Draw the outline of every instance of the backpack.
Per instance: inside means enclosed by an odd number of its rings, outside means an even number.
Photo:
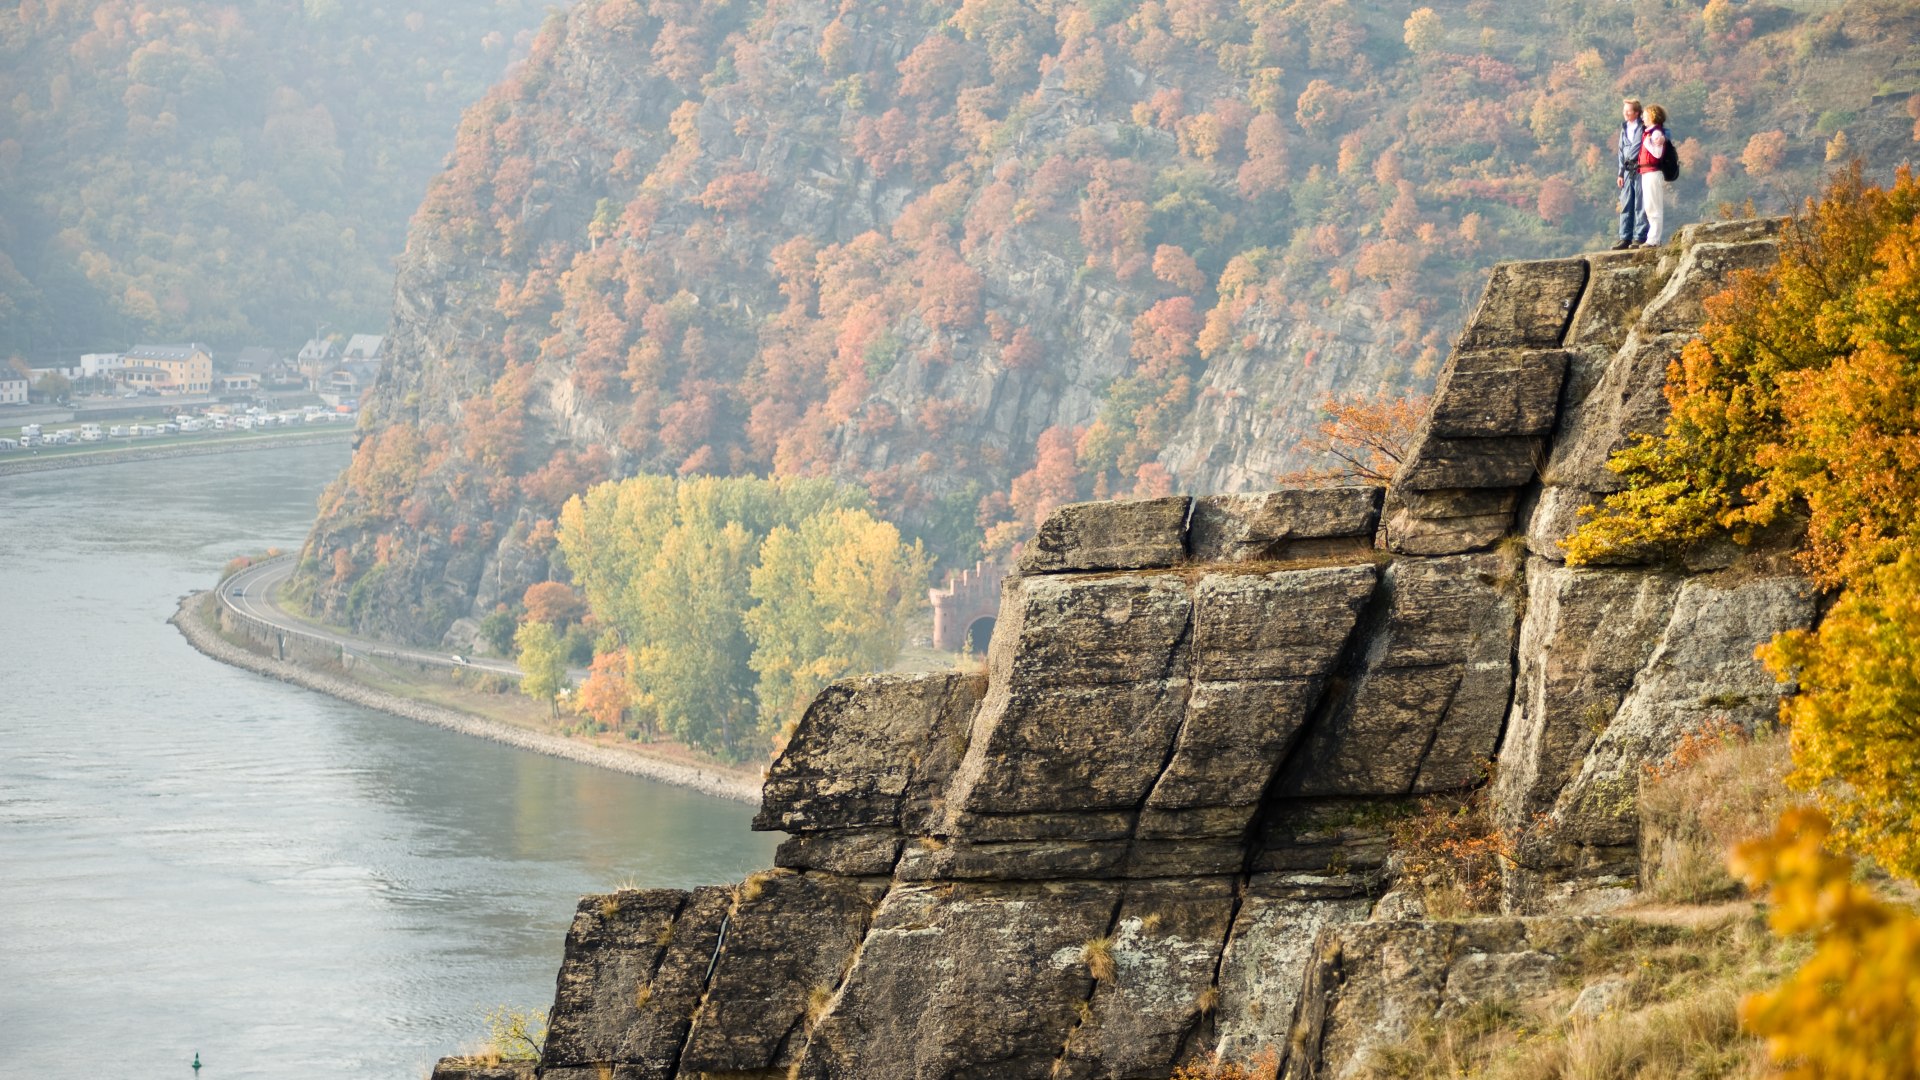
[[[1669,134],[1666,139],[1664,151],[1659,161],[1659,167],[1664,179],[1670,183],[1678,180],[1681,170],[1681,164],[1677,148],[1676,140]]]

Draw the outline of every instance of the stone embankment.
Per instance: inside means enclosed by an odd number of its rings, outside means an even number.
[[[734,888],[631,890],[583,899],[567,938],[540,1074],[548,1080],[717,1076],[822,1080],[1159,1078],[1214,1051],[1241,1061],[1276,1052],[1289,1078],[1345,1076],[1424,1018],[1568,974],[1567,959],[1638,882],[1638,780],[1687,733],[1710,723],[1765,724],[1782,691],[1754,658],[1755,646],[1817,617],[1814,591],[1785,558],[1731,547],[1605,567],[1567,567],[1560,546],[1585,507],[1613,487],[1606,455],[1663,421],[1665,363],[1702,322],[1701,299],[1775,256],[1777,221],[1690,227],[1668,248],[1499,267],[1440,379],[1431,411],[1393,488],[1338,488],[1066,506],[1043,525],[1005,587],[986,672],[875,676],[836,684],[817,699],[768,773],[756,827],[788,833],[771,869]],[[1415,889],[1396,887],[1388,828],[1423,795],[1482,786],[1492,765],[1491,812],[1516,841],[1501,893],[1509,918],[1462,924],[1426,919]],[[438,1078],[515,1075],[449,1058]]]
[[[206,621],[205,606],[215,598],[211,592],[197,592],[186,597],[170,621],[196,649],[213,659],[371,709],[522,749],[688,788],[723,799],[752,803],[760,799],[757,785],[734,775],[531,730],[395,695],[308,664],[266,656],[230,641]]]
[[[170,446],[157,446],[129,449],[113,448],[82,452],[63,452],[46,456],[16,457],[0,460],[0,477],[30,473],[132,462],[277,449],[331,442],[345,443],[352,430],[344,427],[285,435],[222,438]]]

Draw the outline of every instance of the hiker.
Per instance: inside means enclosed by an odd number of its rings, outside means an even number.
[[[1641,103],[1633,98],[1623,101],[1623,120],[1617,142],[1617,179],[1619,214],[1618,240],[1612,250],[1624,250],[1645,241],[1650,226],[1643,207],[1638,167],[1638,161],[1644,134]]]
[[[1663,163],[1668,154],[1669,140],[1665,126],[1666,112],[1662,106],[1656,104],[1646,107],[1644,131],[1637,159],[1638,178],[1641,207],[1646,223],[1643,243],[1647,246],[1657,246],[1665,240],[1664,220],[1667,186]]]

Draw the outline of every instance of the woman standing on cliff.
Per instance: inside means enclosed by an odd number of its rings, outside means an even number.
[[[1641,193],[1641,208],[1647,220],[1646,246],[1657,246],[1665,240],[1664,223],[1667,182],[1662,169],[1662,160],[1667,150],[1668,136],[1665,126],[1666,112],[1662,106],[1656,104],[1645,107],[1645,130],[1641,140],[1638,161],[1638,177]]]

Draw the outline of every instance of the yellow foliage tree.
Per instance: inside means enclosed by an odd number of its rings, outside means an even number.
[[[1428,53],[1438,47],[1444,36],[1444,27],[1439,17],[1431,7],[1422,7],[1412,12],[1403,25],[1405,45],[1416,55]]]
[[[896,528],[859,510],[842,509],[809,517],[796,528],[776,527],[761,545],[760,562],[751,574],[751,594],[756,604],[745,616],[747,633],[753,644],[752,666],[757,676],[762,730],[785,732],[829,683],[849,675],[887,669],[897,658],[905,620],[919,607],[930,565],[920,545],[905,546]]]
[[[1848,588],[1817,630],[1789,633],[1763,652],[1771,665],[1785,676],[1797,677],[1801,692],[1782,704],[1790,729],[1795,767],[1789,783],[1813,791],[1837,828],[1837,838],[1851,848],[1869,854],[1889,871],[1920,880],[1920,746],[1920,553],[1910,551]]]
[[[1817,810],[1801,809],[1787,812],[1773,836],[1742,845],[1734,864],[1752,886],[1771,888],[1770,923],[1780,935],[1813,935],[1817,949],[1808,962],[1776,988],[1749,997],[1742,1013],[1749,1029],[1766,1038],[1770,1054],[1788,1077],[1817,1080],[1912,1080],[1920,1075],[1920,917],[1885,903],[1855,879],[1853,861],[1827,851],[1828,822]]]
[[[900,619],[919,600],[928,565],[920,547],[903,545],[897,529],[870,516],[864,493],[825,480],[642,476],[596,486],[561,508],[556,542],[597,623],[612,632],[575,707],[611,727],[625,710],[648,732],[658,727],[677,739],[731,756],[743,753],[744,735],[772,736],[832,678],[889,665],[900,638]]]

